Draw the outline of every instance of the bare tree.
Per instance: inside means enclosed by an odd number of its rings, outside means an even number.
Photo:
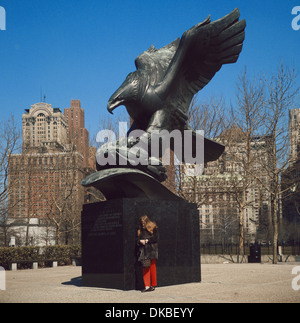
[[[264,97],[264,88],[261,82],[257,79],[249,80],[246,70],[239,76],[237,86],[237,105],[230,110],[231,122],[230,128],[223,134],[223,140],[226,147],[226,151],[223,157],[225,161],[226,172],[230,173],[230,184],[227,188],[227,191],[234,201],[238,211],[239,253],[243,260],[245,236],[244,228],[245,226],[245,214],[247,209],[253,209],[255,206],[255,195],[251,194],[253,190],[257,185],[256,176],[262,174],[257,174],[257,165],[256,161],[258,156],[262,151],[255,146],[255,138],[259,138],[259,133],[262,126],[262,116]]]
[[[47,210],[46,217],[55,228],[55,239],[57,244],[68,244],[78,242],[80,238],[81,210],[84,200],[84,190],[80,183],[85,176],[83,168],[83,162],[81,156],[76,150],[72,144],[71,146],[59,155],[53,157],[53,163],[49,169],[45,182],[46,190],[41,192],[41,198],[45,200],[45,205]]]
[[[218,99],[211,97],[209,101],[198,102],[197,94],[193,99],[189,111],[188,126],[194,130],[203,130],[205,137],[217,140],[226,127],[227,120],[225,110],[225,104],[223,98]],[[198,183],[199,179],[195,176],[185,176],[187,165],[179,165],[175,167],[175,185],[177,194],[188,201],[195,203],[199,206],[204,204],[208,193],[206,195],[201,192],[201,196],[200,198]],[[217,171],[213,174],[217,175]]]
[[[224,173],[224,168],[223,159],[221,158],[217,161],[208,163],[205,167],[204,174],[200,176],[188,176],[186,171],[189,165],[180,165],[176,171],[176,176],[177,194],[192,203],[196,203],[200,213],[200,222],[202,230],[201,238],[203,242],[219,241],[225,244],[229,241],[227,238],[232,236],[236,226],[236,222],[233,216],[226,211],[225,203],[229,210],[233,201],[224,200],[225,189],[227,182]],[[198,102],[196,96],[191,105],[189,112],[189,126],[194,130],[204,130],[205,137],[218,141],[224,144],[222,135],[229,124],[229,119],[227,118],[225,104],[223,98],[212,98],[208,101]]]
[[[9,180],[9,168],[11,160],[11,157],[14,153],[19,151],[21,147],[20,142],[21,134],[19,129],[12,115],[7,121],[1,122],[0,127],[0,224],[3,230],[3,244],[6,245],[8,244],[8,230],[9,226],[7,225],[8,209],[9,205],[8,200],[10,189],[14,184],[14,182]]]
[[[268,181],[270,182],[269,191],[271,196],[272,214],[272,225],[273,235],[272,239],[273,249],[273,263],[277,264],[277,251],[279,228],[281,218],[280,211],[280,199],[283,193],[281,186],[281,177],[282,173],[288,165],[289,147],[288,120],[288,112],[291,107],[295,107],[296,100],[299,93],[299,88],[296,83],[297,74],[294,68],[289,68],[282,63],[277,71],[270,76],[263,79],[266,87],[265,108],[264,123],[265,133],[271,138],[270,142],[269,157],[268,161],[261,160],[261,165],[266,171],[268,175]]]
[[[230,120],[223,118],[221,124],[215,116],[222,116],[222,114],[217,114],[213,104],[209,104],[206,108],[202,105],[195,107],[191,106],[191,118],[198,129],[199,125],[206,130],[205,125],[212,125],[207,128],[217,132],[210,138],[217,138],[226,146],[226,151],[217,162],[210,163],[204,172],[209,176],[203,176],[201,185],[196,177],[187,179],[182,171],[177,172],[177,182],[179,195],[200,206],[206,203],[211,203],[213,196],[230,194],[228,207],[234,205],[238,209],[239,235],[239,245],[240,255],[243,255],[243,246],[245,239],[244,227],[249,221],[258,227],[261,223],[269,223],[269,228],[272,235],[273,253],[273,262],[277,263],[277,245],[280,220],[280,202],[283,193],[292,187],[281,188],[281,177],[288,164],[288,129],[287,118],[289,109],[295,105],[299,89],[296,84],[296,73],[294,69],[285,67],[282,63],[277,72],[268,77],[255,78],[251,81],[247,76],[246,70],[239,78],[237,92],[237,106],[231,109]],[[217,184],[213,184],[223,173],[228,175],[229,181],[223,186],[224,192],[219,189]],[[249,209],[255,210],[255,216],[245,216]],[[267,215],[268,219],[261,219]],[[200,187],[206,187],[203,191]]]

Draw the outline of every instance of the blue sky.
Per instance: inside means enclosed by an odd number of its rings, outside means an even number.
[[[69,107],[71,99],[80,99],[86,115],[86,126],[92,135],[96,134],[101,119],[109,114],[106,109],[107,102],[112,93],[117,89],[129,72],[135,70],[134,61],[138,55],[149,48],[152,44],[157,48],[164,46],[182,35],[184,31],[203,20],[211,13],[212,20],[219,19],[238,6],[242,17],[247,20],[246,39],[239,61],[235,64],[224,66],[205,89],[197,95],[200,100],[215,95],[223,95],[227,102],[234,101],[236,90],[237,77],[246,67],[249,74],[269,73],[278,68],[281,58],[286,65],[294,65],[300,73],[300,31],[294,31],[291,26],[293,7],[300,6],[300,1],[287,0],[283,1],[231,0],[154,0],[149,1],[133,0],[75,0],[71,1],[53,0],[0,0],[0,5],[6,9],[6,31],[0,31],[0,120],[6,120],[12,113],[21,124],[22,113],[33,104],[41,101],[41,92],[46,95],[46,102],[63,109]]]

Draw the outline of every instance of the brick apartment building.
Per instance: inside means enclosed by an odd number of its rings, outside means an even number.
[[[59,243],[69,243],[79,241],[79,231],[80,215],[85,196],[81,181],[87,175],[89,163],[89,133],[84,127],[84,112],[81,108],[79,100],[73,100],[70,108],[65,110],[65,114],[58,108],[52,108],[51,104],[39,103],[32,105],[30,109],[26,109],[22,117],[23,135],[23,150],[21,154],[12,155],[9,166],[9,194],[8,223],[12,233],[17,239],[18,244],[26,244],[39,245]]]
[[[238,229],[238,222],[239,212],[243,212],[243,226],[245,241],[252,242],[259,239],[263,225],[261,220],[270,221],[271,212],[270,197],[267,188],[260,183],[267,183],[267,175],[260,165],[263,162],[268,163],[269,137],[251,137],[251,152],[252,156],[251,171],[256,173],[257,179],[246,177],[245,170],[242,162],[246,149],[246,143],[240,138],[243,138],[237,129],[233,128],[220,139],[225,146],[225,151],[221,157],[216,161],[208,163],[205,168],[203,175],[192,177],[183,175],[182,182],[182,190],[185,196],[193,202],[198,203],[199,209],[201,236],[202,242],[217,243],[224,242],[226,238],[228,243],[237,243]],[[244,190],[245,197],[245,204],[242,210],[237,202]],[[230,142],[225,138],[231,138]]]
[[[289,231],[291,240],[296,239],[300,241],[299,229],[300,223],[300,108],[296,109],[291,109],[289,112],[289,139],[290,143],[289,160],[289,164],[287,168],[284,172],[282,176],[283,203],[283,212],[284,218],[290,225],[287,231]]]

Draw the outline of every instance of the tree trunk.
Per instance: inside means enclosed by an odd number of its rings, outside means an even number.
[[[278,236],[278,200],[277,196],[275,196],[273,202],[273,213],[272,217],[273,231],[273,264],[277,264],[277,258],[278,260],[277,254]]]
[[[240,261],[240,255],[241,257],[241,263],[244,255],[244,233],[243,216],[243,209],[240,209],[239,212],[239,246],[237,262],[239,263]]]

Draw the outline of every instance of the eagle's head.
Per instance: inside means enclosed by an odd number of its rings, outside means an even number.
[[[130,73],[127,77],[123,83],[118,89],[111,97],[108,102],[107,109],[113,115],[112,111],[119,106],[123,105],[126,106],[126,104],[137,100],[138,96],[139,88],[139,77],[137,71],[136,72]]]

